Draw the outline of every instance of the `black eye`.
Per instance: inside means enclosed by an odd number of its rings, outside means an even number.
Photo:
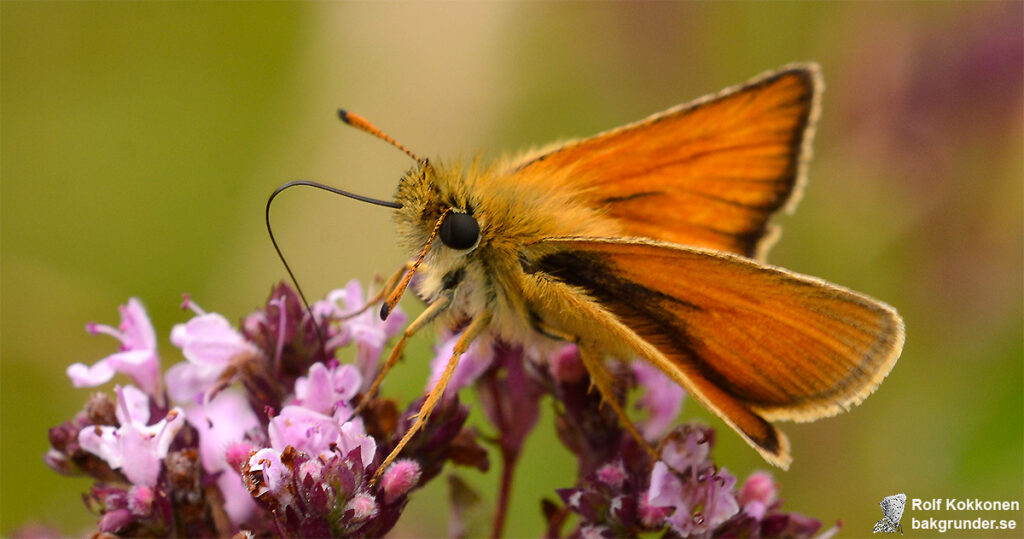
[[[439,233],[442,241],[445,245],[453,249],[464,250],[472,248],[478,240],[480,228],[476,220],[470,215],[466,213],[458,213],[454,212],[449,214],[441,225]]]

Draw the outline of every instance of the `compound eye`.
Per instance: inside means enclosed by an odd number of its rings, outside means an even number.
[[[442,241],[445,245],[453,249],[460,250],[466,250],[475,246],[478,240],[480,229],[476,219],[469,214],[452,212],[445,219],[440,228],[439,234]]]

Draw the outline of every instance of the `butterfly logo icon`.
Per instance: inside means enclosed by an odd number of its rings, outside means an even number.
[[[884,516],[874,526],[873,533],[895,533],[897,530],[903,536],[903,531],[900,522],[904,509],[906,501],[906,497],[905,493],[900,493],[883,498],[880,503]]]

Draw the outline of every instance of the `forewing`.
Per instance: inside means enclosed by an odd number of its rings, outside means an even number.
[[[899,524],[903,513],[906,501],[906,495],[902,493],[886,497],[880,502],[884,515],[895,524]]]
[[[860,402],[877,387],[898,359],[904,336],[902,320],[891,307],[862,295],[825,282],[729,254],[662,243],[617,239],[559,238],[534,243],[524,251],[524,267],[577,288],[605,308],[672,362],[658,367],[714,399],[710,393],[720,393],[725,402],[752,410],[758,418],[807,421],[839,412]],[[726,417],[729,410],[715,410]],[[755,420],[743,419],[754,427]]]
[[[517,174],[525,181],[557,181],[579,191],[582,200],[617,220],[627,235],[715,249],[748,256],[762,255],[773,241],[768,222],[772,215],[787,203],[795,203],[801,189],[822,87],[816,64],[794,66],[766,74],[743,85],[661,113],[636,123],[570,144],[530,160],[519,167]]]

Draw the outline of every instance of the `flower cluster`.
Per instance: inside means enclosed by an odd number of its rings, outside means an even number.
[[[558,412],[558,428],[561,439],[579,459],[579,479],[574,487],[557,490],[562,506],[547,499],[543,508],[548,520],[548,536],[558,536],[570,513],[577,514],[579,525],[570,535],[574,537],[630,537],[664,530],[668,536],[691,537],[811,537],[819,531],[821,522],[798,514],[782,512],[775,485],[766,472],[755,472],[737,492],[736,477],[710,460],[715,431],[705,426],[683,424],[666,433],[678,414],[683,396],[678,386],[647,364],[634,363],[630,365],[610,365],[622,397],[638,384],[645,391],[636,404],[648,412],[638,426],[647,441],[657,443],[659,459],[654,461],[636,439],[621,427],[617,419],[590,389],[588,375],[552,376],[554,394],[564,405]],[[571,349],[566,349],[560,359],[560,372],[580,373],[575,364],[579,359]],[[821,535],[828,538],[839,530],[833,526]]]
[[[219,314],[206,312],[187,297],[183,306],[195,316],[172,329],[170,339],[184,357],[161,377],[156,333],[141,303],[133,297],[122,309],[118,328],[89,323],[89,332],[114,336],[121,344],[119,351],[89,366],[77,363],[66,370],[75,387],[89,387],[106,383],[119,373],[128,376],[134,384],[115,387],[115,398],[96,392],[76,418],[50,430],[51,448],[44,459],[54,470],[67,475],[89,475],[97,481],[86,498],[87,506],[100,516],[97,532],[135,536],[226,536],[240,531],[287,536],[380,536],[394,526],[412,491],[437,475],[446,461],[487,469],[487,456],[472,430],[463,428],[469,411],[454,398],[439,408],[400,459],[383,472],[379,482],[370,481],[382,460],[401,438],[419,407],[415,401],[403,416],[394,401],[372,398],[358,416],[354,413],[388,340],[400,330],[406,317],[398,310],[385,323],[366,309],[361,286],[353,282],[313,305],[311,318],[296,293],[288,285],[276,285],[264,307],[244,318],[238,330]],[[340,364],[334,357],[339,348],[354,346],[355,364]]]
[[[664,439],[660,453],[661,458],[651,466],[650,460],[631,438],[624,438],[616,456],[582,479],[577,487],[558,490],[563,506],[560,512],[549,503],[549,526],[557,529],[570,511],[579,515],[581,523],[575,535],[586,537],[624,537],[668,529],[670,535],[706,537],[812,537],[821,529],[821,522],[798,514],[781,512],[776,486],[767,472],[754,472],[740,489],[736,489],[736,478],[723,468],[718,468],[710,459],[710,450],[714,442],[714,432],[706,427],[682,425]],[[818,537],[829,537],[839,530],[835,526]]]
[[[811,537],[820,531],[821,522],[799,514],[782,512],[775,485],[767,472],[754,472],[738,490],[736,477],[710,460],[715,432],[708,427],[684,424],[672,429],[686,393],[659,370],[643,362],[608,362],[620,404],[629,392],[643,388],[635,403],[645,417],[636,425],[647,442],[658,446],[659,459],[654,461],[638,440],[621,425],[618,417],[593,387],[574,344],[543,352],[496,342],[478,341],[471,346],[457,367],[447,390],[447,395],[473,384],[483,409],[496,431],[494,436],[505,468],[492,535],[501,535],[507,484],[525,438],[536,424],[541,397],[550,396],[556,404],[556,428],[562,443],[578,458],[578,482],[574,487],[557,490],[562,505],[547,499],[541,503],[549,524],[545,536],[559,538],[571,512],[577,516],[578,526],[567,534],[571,537],[628,537],[663,531],[672,536],[691,537]],[[435,381],[459,335],[450,335],[440,346],[433,365]],[[820,533],[824,539],[838,532],[838,526]]]
[[[736,478],[711,460],[714,432],[705,426],[683,425],[672,429],[684,398],[683,389],[643,362],[607,361],[617,400],[624,404],[630,392],[642,391],[635,401],[642,419],[636,426],[646,442],[637,441],[596,391],[574,345],[511,344],[486,336],[477,339],[461,358],[441,400],[422,429],[387,469],[378,468],[414,423],[424,398],[412,401],[403,413],[395,400],[367,396],[387,342],[400,331],[406,316],[397,310],[384,322],[366,305],[362,288],[354,281],[306,309],[296,292],[284,284],[274,287],[265,306],[244,318],[237,329],[223,316],[205,311],[187,297],[183,306],[195,315],[172,329],[169,339],[185,358],[161,375],[156,334],[141,303],[133,298],[122,308],[119,327],[89,324],[88,331],[118,338],[120,350],[90,366],[76,363],[66,370],[75,387],[93,387],[125,374],[134,383],[115,387],[114,396],[96,392],[76,418],[51,429],[46,463],[61,474],[89,476],[97,480],[84,500],[99,517],[97,532],[117,535],[210,537],[237,534],[318,537],[383,536],[398,522],[412,492],[438,476],[447,462],[487,472],[491,463],[480,439],[493,445],[501,462],[501,479],[490,535],[502,535],[516,464],[546,397],[555,403],[558,438],[578,460],[577,484],[557,491],[560,501],[542,500],[548,536],[610,537],[662,532],[670,536],[807,537],[819,531],[819,521],[781,510],[776,487],[768,473],[756,472],[738,489]],[[460,391],[472,387],[494,432],[481,437],[465,425],[470,409],[459,402]],[[461,519],[475,493],[453,478],[452,533],[467,533]],[[448,332],[437,346],[429,388],[438,380],[460,335]],[[354,363],[340,364],[335,355],[345,347],[353,348]],[[573,514],[577,523],[571,531],[562,530]],[[651,459],[650,447],[657,447],[658,459]]]

